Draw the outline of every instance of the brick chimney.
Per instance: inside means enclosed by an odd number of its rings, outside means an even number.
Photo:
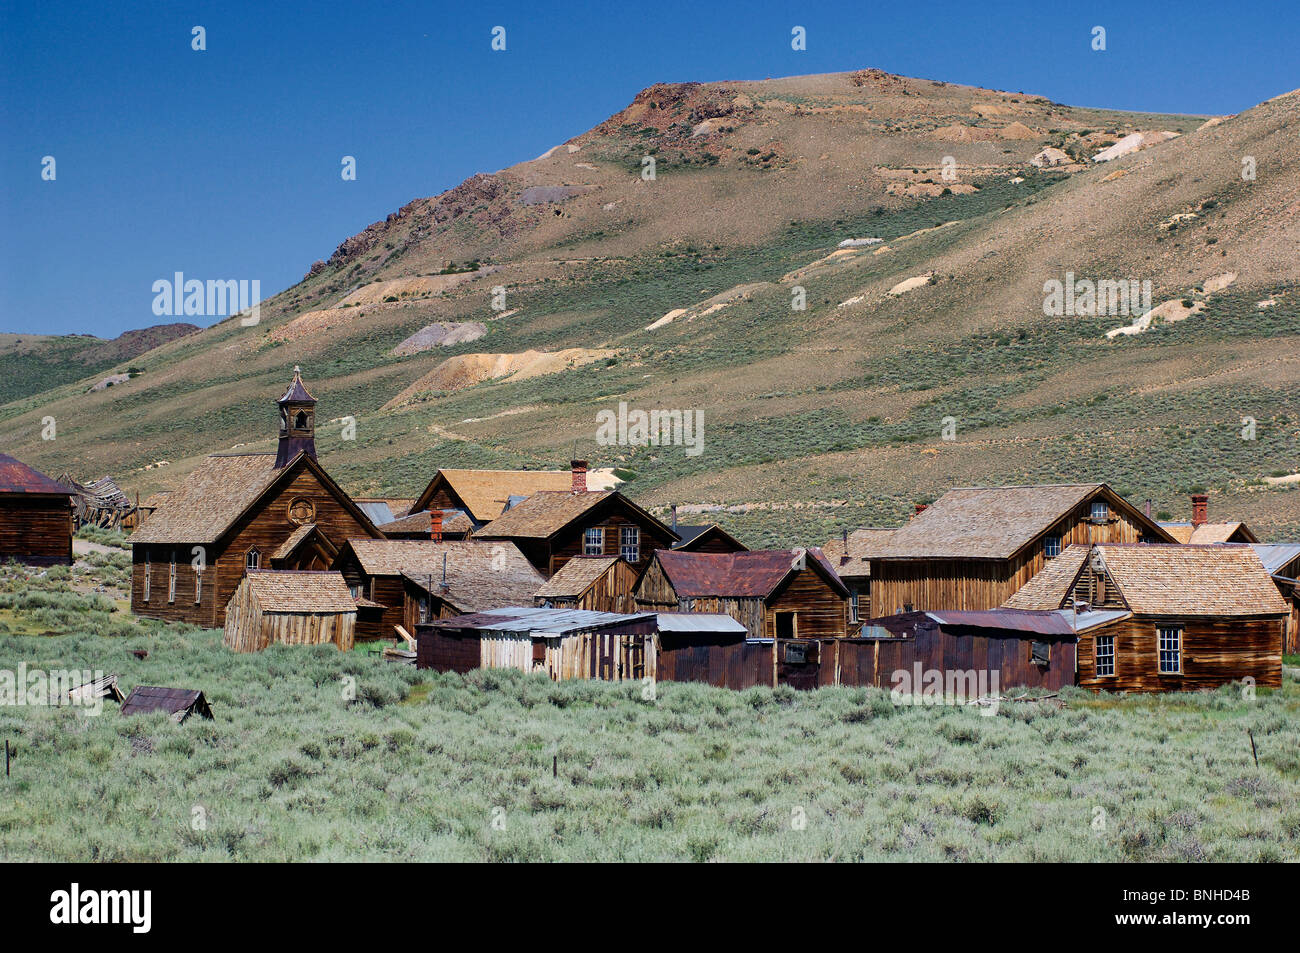
[[[442,542],[443,512],[441,509],[430,510],[430,537],[432,541],[438,542]]]
[[[913,515],[918,515],[928,508],[928,504],[922,503],[915,503],[915,514]]]
[[[1191,494],[1192,510],[1192,523],[1193,527],[1199,527],[1208,523],[1208,496],[1205,494]]]
[[[571,460],[572,482],[572,494],[587,493],[587,487],[586,478],[588,467],[588,462],[584,460]]]

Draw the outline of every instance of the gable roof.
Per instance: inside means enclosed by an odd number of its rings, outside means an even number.
[[[162,711],[175,717],[185,714],[193,707],[208,719],[212,717],[203,692],[196,690],[152,686],[136,685],[120,708],[120,714],[125,715]]]
[[[376,525],[381,533],[400,533],[431,532],[431,514],[429,510],[423,510]],[[447,534],[470,534],[473,530],[473,523],[465,512],[458,510],[443,510],[442,533]]]
[[[72,490],[37,470],[7,454],[0,453],[0,493],[51,494],[66,496],[74,495]]]
[[[253,505],[280,482],[289,478],[300,465],[309,469],[366,530],[377,533],[368,517],[351,500],[314,459],[301,452],[283,468],[275,468],[276,453],[217,454],[207,457],[180,486],[160,502],[158,508],[142,522],[129,539],[132,544],[154,544],[213,543],[221,539]]]
[[[262,610],[268,612],[319,613],[355,612],[357,606],[341,573],[328,571],[250,570],[246,574],[247,581]]]
[[[906,524],[896,529],[872,558],[918,559],[1010,559],[1081,504],[1102,493],[1111,502],[1120,505],[1130,516],[1162,536],[1168,537],[1166,532],[1117,495],[1105,483],[960,488],[950,490]]]
[[[369,575],[403,576],[432,594],[438,596],[462,611],[468,612],[514,604],[531,605],[534,594],[545,580],[515,546],[509,542],[401,540],[349,539],[344,547],[355,553],[363,571]]]
[[[610,569],[622,559],[617,556],[591,556],[579,555],[571,558],[548,580],[536,591],[535,596],[546,598],[576,597],[581,595]]]
[[[758,550],[721,554],[658,550],[655,556],[678,597],[709,597],[768,598],[793,571],[806,553],[806,566],[822,574],[837,592],[846,596],[847,589],[818,549],[797,550]]]
[[[474,533],[476,538],[491,539],[549,539],[606,501],[620,501],[641,517],[644,523],[660,528],[666,538],[673,539],[677,536],[671,529],[615,489],[582,493],[546,491],[535,493]]]
[[[1267,571],[1276,574],[1296,559],[1300,559],[1300,543],[1278,543],[1274,544],[1251,544],[1253,548]]]
[[[1099,552],[1107,572],[1129,609],[1137,614],[1169,616],[1249,616],[1286,614],[1289,610],[1253,548],[1246,544],[1099,544],[1091,547],[1072,545],[1046,569],[1005,603],[1008,608],[1058,608],[1064,604],[1092,551]],[[1076,563],[1073,575],[1068,568]]]
[[[853,577],[870,575],[869,562],[871,558],[881,552],[891,538],[896,528],[864,527],[852,531],[848,534],[847,549],[842,535],[827,541],[822,548],[827,559],[841,576]]]
[[[712,537],[718,537],[725,543],[739,551],[749,549],[717,523],[695,525],[677,524],[673,529],[681,539],[670,547],[679,550],[684,549],[688,550],[695,549],[707,542]]]
[[[439,469],[425,489],[411,505],[410,510],[426,509],[439,484],[443,484],[479,525],[500,517],[510,496],[528,496],[541,491],[569,491],[572,486],[572,474],[570,470],[555,471],[498,470]]]

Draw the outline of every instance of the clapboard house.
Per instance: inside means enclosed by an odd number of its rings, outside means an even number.
[[[372,539],[360,538],[346,541],[335,564],[357,602],[356,640],[360,641],[398,638],[398,625],[411,635],[418,623],[512,605],[532,605],[533,596],[544,580],[513,544],[506,542]]]
[[[1206,689],[1249,678],[1258,686],[1280,687],[1284,628],[1289,609],[1252,546],[1242,544],[1172,545],[1096,544],[1071,546],[1007,602],[1007,608],[1032,610],[1111,611],[1118,614],[1111,622],[1080,632],[1077,647],[1077,685],[1095,690],[1161,692]]]
[[[991,609],[1003,604],[1071,545],[1102,543],[1174,543],[1170,534],[1104,484],[1073,484],[952,489],[892,533],[871,554],[869,561],[871,609],[872,616],[914,611]]]
[[[0,562],[11,560],[37,565],[72,564],[73,503],[71,491],[51,478],[7,454],[0,454]]]
[[[278,402],[281,423],[277,453],[216,454],[205,458],[177,489],[167,495],[130,538],[133,554],[131,607],[136,614],[216,628],[224,627],[226,606],[248,569],[327,570],[347,538],[380,536],[371,521],[317,462],[313,439],[316,400],[307,392],[296,367],[292,383]]]
[[[534,602],[537,607],[583,609],[603,612],[628,613],[635,611],[635,601],[633,593],[639,578],[637,571],[625,560],[618,556],[574,556],[534,593]]]
[[[616,490],[589,490],[585,482],[587,467],[585,461],[573,461],[570,488],[564,491],[540,491],[515,504],[474,534],[474,539],[507,541],[516,545],[543,576],[550,578],[575,556],[619,556],[640,574],[648,564],[655,549],[669,549],[679,538],[670,528]]]
[[[847,631],[848,591],[819,550],[760,550],[726,554],[698,553],[658,550],[635,590],[636,611],[722,613],[743,624],[752,639],[802,639],[843,638]]]

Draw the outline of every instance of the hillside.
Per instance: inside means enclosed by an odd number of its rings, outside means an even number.
[[[863,72],[748,82],[653,85],[623,111],[535,159],[412,202],[344,242],[299,283],[264,304],[257,328],[230,321],[161,345],[140,359],[147,374],[88,395],[96,371],[0,406],[0,438],[7,449],[45,469],[111,473],[142,494],[173,483],[203,454],[237,445],[268,448],[275,429],[271,402],[297,362],[321,402],[319,445],[324,463],[354,492],[414,495],[436,466],[561,465],[574,453],[630,472],[629,491],[648,503],[709,511],[752,543],[817,541],[845,526],[896,521],[949,486],[993,482],[1110,480],[1120,492],[1184,519],[1193,486],[1211,491],[1211,514],[1244,518],[1264,536],[1300,536],[1300,492],[1266,479],[1300,471],[1300,318],[1298,230],[1300,159],[1294,133],[1300,96],[1285,94],[1231,118],[1149,115],[1062,106],[1034,96]],[[1148,282],[1161,319],[1144,331],[1128,327],[1136,316],[1045,316],[1044,283],[1068,277]],[[629,406],[703,411],[704,452],[596,445],[596,412]],[[1090,158],[1137,135],[1147,147],[1102,163]],[[40,441],[41,417],[60,420],[58,441]],[[326,419],[356,416],[355,442]],[[944,418],[953,418],[956,440],[939,439]],[[1241,440],[1244,417],[1254,420],[1254,440]],[[790,307],[802,287],[807,310]],[[1241,178],[1248,155],[1257,177]]]

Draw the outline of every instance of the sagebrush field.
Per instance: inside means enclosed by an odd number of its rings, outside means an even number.
[[[220,632],[133,618],[121,602],[129,558],[119,551],[93,554],[75,567],[41,571],[10,564],[0,575],[0,670],[96,669],[119,674],[124,691],[139,683],[198,688],[206,693],[216,719],[175,725],[163,715],[123,718],[111,702],[95,717],[73,708],[0,707],[0,733],[15,750],[0,809],[0,858],[6,861],[323,860],[803,860],[1280,861],[1300,859],[1300,685],[1293,667],[1278,691],[1260,690],[1252,701],[1233,685],[1213,693],[1123,698],[1070,690],[1048,701],[1005,702],[991,718],[970,707],[902,707],[883,690],[732,691],[662,682],[653,700],[643,700],[641,686],[566,682],[497,671],[448,676],[386,663],[371,653],[279,647],[254,656],[227,653]]]

